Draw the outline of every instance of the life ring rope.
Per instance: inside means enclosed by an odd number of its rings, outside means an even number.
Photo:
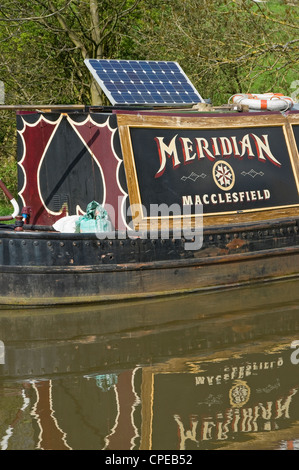
[[[247,106],[251,109],[256,110],[282,111],[286,111],[292,108],[295,102],[289,97],[279,93],[265,93],[263,94],[236,94],[231,96],[228,102],[232,101],[234,103],[242,104]]]

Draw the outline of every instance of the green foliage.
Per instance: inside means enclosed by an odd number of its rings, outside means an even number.
[[[289,5],[276,1],[270,1],[258,4],[250,0],[186,0],[182,1],[166,0],[157,3],[155,12],[151,10],[147,19],[145,17],[141,34],[135,45],[136,50],[142,57],[153,59],[177,60],[191,79],[204,98],[211,98],[215,104],[221,104],[227,101],[232,94],[239,92],[265,92],[272,91],[290,94],[290,86],[298,73],[298,19],[295,5]]]
[[[224,104],[235,92],[279,92],[288,95],[293,91],[291,86],[298,77],[298,0],[271,0],[260,3],[249,0],[52,0],[45,2],[41,0],[2,0],[0,6],[0,78],[5,84],[6,104],[92,104],[95,96],[99,93],[88,70],[82,62],[87,57],[160,60],[174,60],[180,64],[204,98],[211,98],[214,104]],[[0,177],[13,194],[17,194],[16,147],[15,116],[0,110]],[[5,202],[5,197],[0,193],[0,202]]]
[[[8,202],[10,201],[1,201],[0,204],[0,216],[4,216],[11,215],[13,211],[12,205]],[[0,223],[13,223],[12,219],[11,221],[0,221]]]
[[[17,177],[16,154],[16,123],[15,116],[13,116],[9,113],[2,111],[0,114],[0,178],[4,183],[10,192],[16,197],[17,195]],[[7,205],[11,205],[2,190],[0,190],[0,204],[3,203]]]

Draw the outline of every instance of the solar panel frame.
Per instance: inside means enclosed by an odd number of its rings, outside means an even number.
[[[177,62],[167,61],[161,61],[102,59],[86,59],[83,61],[113,106],[117,105],[170,106],[187,106],[196,104],[204,101],[183,70]]]

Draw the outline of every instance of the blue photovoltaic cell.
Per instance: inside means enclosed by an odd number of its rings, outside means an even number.
[[[84,62],[103,91],[109,100],[113,105],[128,105],[132,104],[145,105],[191,105],[204,101],[201,97],[181,68],[177,62],[155,61],[139,61],[92,59],[86,59]]]

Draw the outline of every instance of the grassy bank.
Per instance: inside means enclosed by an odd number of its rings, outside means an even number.
[[[13,208],[10,202],[8,200],[6,204],[6,202],[0,202],[0,216],[6,216],[12,214],[13,210]],[[10,220],[12,221],[8,221],[7,223],[11,223],[14,221]],[[0,223],[5,223],[4,221],[0,221]]]

